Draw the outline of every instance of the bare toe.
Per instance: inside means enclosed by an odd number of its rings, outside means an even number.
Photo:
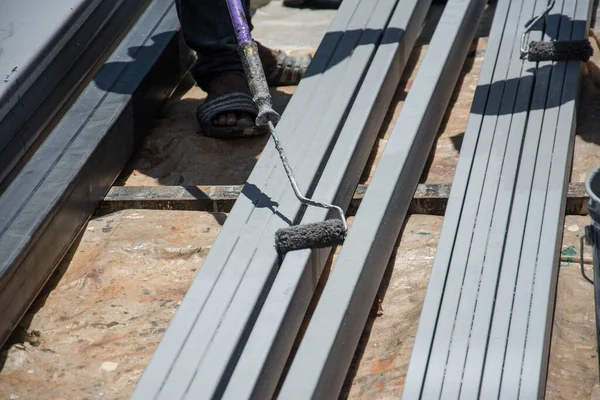
[[[237,121],[236,115],[234,113],[230,112],[227,114],[226,122],[227,120],[227,126],[235,126]]]
[[[240,126],[252,126],[253,124],[254,123],[251,115],[247,113],[242,113],[237,121],[237,125]]]

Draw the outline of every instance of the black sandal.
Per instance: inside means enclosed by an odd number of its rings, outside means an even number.
[[[251,96],[243,92],[237,91],[230,91],[208,99],[198,107],[196,115],[198,121],[205,136],[217,138],[237,138],[258,136],[268,133],[266,127],[248,126],[229,126],[219,127],[213,125],[213,120],[216,116],[224,114],[237,112],[242,113],[247,113],[253,116],[254,121],[257,115],[257,110]]]

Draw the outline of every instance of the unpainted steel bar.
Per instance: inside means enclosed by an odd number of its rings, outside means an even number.
[[[480,134],[494,130],[508,73],[510,56],[513,50],[515,42],[519,40],[516,34],[517,28],[515,24],[521,13],[523,1],[502,0],[498,2],[491,29],[488,44],[462,145],[433,266],[423,306],[402,396],[407,399],[416,399],[421,398],[441,307],[456,239],[465,234],[460,228],[462,219],[472,220],[477,211],[479,194],[473,200],[469,200],[467,194],[473,191],[473,186],[481,188],[485,179],[486,168],[494,138],[492,134]]]
[[[287,399],[334,398],[338,396],[382,278],[403,223],[406,212],[459,76],[486,4],[484,0],[450,0],[446,5],[424,59],[379,162],[367,192],[336,262],[284,381],[279,397]]]
[[[99,204],[95,212],[94,216],[98,217],[120,211],[131,209],[200,211],[228,213],[243,189],[243,185],[213,185],[211,186],[113,186]],[[409,214],[418,214],[444,216],[452,184],[421,183],[417,187],[409,208]],[[565,215],[588,215],[587,204],[589,197],[585,190],[584,183],[578,182],[570,182],[568,188]],[[345,215],[354,216],[368,188],[368,184],[358,184]]]
[[[554,143],[545,199],[544,214],[540,237],[540,244],[537,252],[536,271],[530,309],[525,350],[522,363],[521,380],[519,398],[539,398],[545,393],[557,281],[564,222],[565,198],[572,162],[580,86],[581,86],[581,62],[568,60],[562,94],[562,98]],[[578,0],[573,25],[571,40],[581,40],[587,38],[590,26],[594,2],[589,0]],[[528,380],[532,376],[537,378],[538,385]]]
[[[386,31],[340,135],[314,192],[313,197],[347,208],[381,126],[413,47],[418,37],[430,5],[430,1],[401,0],[397,5]],[[312,257],[310,251],[293,252],[287,255],[271,288],[227,386],[223,399],[251,398],[260,399],[272,397],[295,339],[330,249],[324,249]],[[327,210],[309,208],[300,223],[321,221],[327,217]],[[279,260],[272,258],[260,262],[273,264]]]
[[[186,374],[193,373],[201,355],[199,351],[183,354],[183,346],[189,338],[201,333],[193,330],[198,318],[214,290],[214,285],[226,278],[223,275],[225,265],[246,226],[248,219],[263,196],[276,168],[281,168],[278,156],[270,141],[242,191],[243,196],[238,198],[225,224],[171,324],[134,392],[134,398],[152,398],[158,395],[166,379],[173,371],[173,366],[180,355],[194,365],[190,369],[185,368]],[[324,103],[328,100],[339,84],[339,77],[350,61],[353,48],[361,35],[364,25],[357,24],[357,21],[368,19],[370,13],[359,15],[355,10],[362,2],[355,0],[342,4],[310,67],[282,117],[277,129],[282,139],[289,136],[291,141],[283,145],[295,168],[304,154],[314,130],[303,130],[298,134],[293,134],[299,126],[305,126],[323,114]],[[192,339],[188,345],[203,346],[207,343]],[[175,394],[183,389],[178,384]],[[196,360],[185,357],[194,356]]]
[[[127,162],[139,140],[150,127],[147,115],[155,112],[172,92],[191,63],[191,53],[181,44],[179,32],[179,23],[172,0],[153,0],[101,69],[0,198],[0,323],[0,342],[4,342],[89,219],[100,200],[106,193]]]
[[[505,243],[512,241],[520,246],[522,235],[512,228],[525,225],[527,209],[537,151],[539,143],[545,139],[547,128],[556,122],[556,113],[546,109],[548,101],[556,91],[556,87],[562,86],[562,77],[558,71],[552,70],[552,62],[542,62],[536,67],[535,63],[526,64],[524,68],[534,70],[536,79],[531,104],[523,110],[519,108],[515,112],[528,112],[528,120],[524,138],[513,139],[512,133],[506,154],[504,167],[494,211],[494,216],[485,253],[485,260],[478,261],[483,271],[479,282],[469,284],[468,288],[470,295],[477,288],[477,304],[474,310],[470,309],[471,316],[462,320],[457,320],[457,325],[470,325],[470,337],[461,394],[465,396],[477,396],[480,391],[489,333],[491,325],[498,282],[500,275],[510,268],[511,259],[503,255]],[[551,40],[565,36],[558,33],[570,31],[570,25],[561,20],[563,1],[556,3],[555,7],[548,18],[543,40]],[[569,3],[565,2],[564,7],[569,8]],[[537,40],[534,36],[530,40]]]
[[[489,320],[475,330],[473,324],[475,309],[487,304],[478,297],[483,296],[493,301],[495,286],[482,291],[482,276],[492,280],[498,276],[498,271],[486,264],[500,260],[508,223],[523,141],[527,144],[533,141],[535,150],[539,138],[550,77],[548,69],[536,75],[534,80],[535,63],[522,62],[519,57],[519,47],[515,47],[513,54],[513,61],[521,71],[514,97],[508,100],[501,109],[495,135],[503,137],[500,151],[492,151],[480,201],[482,205],[476,219],[475,227],[465,273],[462,284],[459,306],[454,321],[454,329],[451,335],[449,352],[442,393],[443,397],[476,396],[480,383],[489,327]],[[546,31],[554,38],[558,32],[559,17],[563,4],[558,2],[555,13],[550,19]],[[542,32],[538,29],[529,36],[530,40],[542,40]],[[464,372],[467,356],[478,366]],[[535,16],[542,11],[546,3],[542,1],[536,5]],[[520,20],[524,25],[530,17],[526,16]],[[494,254],[493,248],[499,248],[500,254]],[[488,314],[484,313],[483,318],[491,316],[491,307]],[[536,108],[533,113],[529,112],[529,108]],[[432,370],[436,371],[436,365],[432,365]],[[537,119],[539,123],[531,122]]]
[[[192,398],[217,396],[224,388],[222,383],[227,377],[226,369],[235,362],[235,356],[243,344],[243,336],[253,315],[260,306],[262,293],[268,289],[268,282],[274,271],[262,262],[256,264],[255,260],[272,255],[276,262],[277,256],[273,243],[277,225],[296,218],[291,207],[298,203],[283,168],[274,170],[271,178],[263,190],[264,198],[277,203],[277,209],[274,213],[265,202],[261,205],[261,200],[246,223],[222,273],[204,307],[196,319],[195,324],[157,398],[170,398],[185,395]],[[309,109],[308,116],[300,126],[301,131],[295,148],[300,148],[301,159],[295,172],[297,182],[302,192],[306,193],[319,174],[321,167],[336,139],[336,135],[344,119],[364,76],[397,1],[393,0],[380,0],[376,3],[361,2],[349,27],[348,41],[341,43],[336,52],[347,59],[346,63],[338,63],[327,72],[331,72],[328,79],[320,85],[322,89],[330,88],[330,95],[315,99]],[[299,204],[295,212],[301,211]]]
[[[564,189],[569,172],[575,111],[573,105],[579,84],[579,69],[570,71],[573,75],[567,84],[575,84],[571,87],[562,84],[566,78],[563,67],[561,78],[557,84],[558,89],[566,90],[565,95],[561,100],[573,101],[567,104],[567,114],[560,105],[558,125],[555,121],[549,121],[549,126],[541,140],[537,157],[522,248],[505,248],[506,253],[516,252],[520,254],[517,278],[510,290],[514,294],[502,378],[500,398],[506,399],[519,397],[524,394],[529,395],[544,395],[548,358],[543,359],[544,347],[548,350],[550,338],[549,322],[553,319],[549,301],[554,305],[554,290],[550,291],[553,279],[552,275],[557,274],[558,260],[558,251],[563,230],[562,226],[564,206]],[[572,22],[578,20],[585,26],[589,17],[590,4],[587,0],[570,1],[568,12],[564,13],[565,23],[571,25],[563,40],[576,39],[571,34]],[[523,370],[526,344],[537,340],[542,344],[537,347],[537,359],[529,359],[528,371]],[[541,241],[546,217],[551,221],[552,225],[546,227],[551,234],[546,242]],[[555,157],[564,161],[554,168],[554,182],[550,182],[550,173]],[[532,308],[532,301],[536,288],[543,293],[543,297],[537,295],[538,307]],[[545,256],[546,264],[540,264],[538,259],[547,253],[551,256]],[[550,185],[561,190],[548,195]],[[580,30],[578,39],[583,39],[586,32]],[[554,206],[550,211],[546,207],[550,200]],[[562,138],[562,148],[554,146]],[[529,327],[538,334],[530,336]]]
[[[0,5],[0,27],[12,32],[3,42],[2,64],[0,68],[4,82],[0,87],[0,171],[0,182],[4,181],[60,111],[85,77],[96,64],[140,8],[147,4],[149,0],[137,0],[131,1],[63,0],[51,2],[40,0],[27,1],[9,0]]]

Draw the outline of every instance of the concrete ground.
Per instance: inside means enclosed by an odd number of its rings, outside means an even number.
[[[85,233],[48,284],[0,356],[0,399],[123,399],[129,396],[228,215],[222,213],[126,210],[90,221]],[[443,217],[412,214],[407,220],[389,265],[346,383],[342,398],[361,399],[392,399],[400,397]],[[200,136],[193,112],[206,95],[186,79],[176,92],[145,142],[119,181],[122,185],[188,185],[243,184],[264,147],[266,137],[236,141],[218,141]],[[600,399],[592,286],[578,272],[579,241],[588,217],[567,216],[565,227],[546,396],[550,399]],[[485,29],[481,29],[482,36],[475,41],[422,180],[431,183],[451,183],[486,44]],[[257,11],[255,36],[269,45],[290,50],[315,49],[334,12],[283,9],[280,2],[274,1]],[[598,56],[586,66],[571,181],[581,182],[592,168],[599,164],[600,77],[597,73],[600,60]],[[361,181],[368,182],[389,135],[427,47],[426,35],[415,49]],[[283,110],[295,88],[273,89],[278,110]],[[586,248],[585,259],[589,274],[591,256]]]

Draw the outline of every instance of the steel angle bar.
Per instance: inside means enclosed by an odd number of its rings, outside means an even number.
[[[318,303],[282,386],[280,399],[336,398],[341,388],[382,278],[403,223],[406,212],[459,76],[485,7],[486,1],[450,0],[446,6],[423,61],[379,162],[374,175],[338,258]]]
[[[2,64],[0,70],[3,83],[0,87],[0,171],[0,183],[4,180],[46,128],[100,58],[136,13],[148,0],[122,1],[63,0],[50,2],[43,0],[8,0],[0,4],[0,28],[13,33],[3,40]]]
[[[525,348],[522,366],[519,398],[541,398],[545,393],[557,281],[564,222],[565,198],[572,162],[579,95],[581,62],[569,60],[566,64],[566,71],[562,94],[562,98],[554,143],[545,196],[544,217],[541,227],[540,242],[537,252],[536,270],[533,287]],[[578,0],[574,18],[571,40],[585,39],[589,31],[594,1]],[[530,377],[537,377],[538,386],[535,381],[528,384]]]
[[[485,178],[485,172],[494,135],[479,133],[494,130],[508,72],[509,62],[517,37],[516,32],[523,1],[502,0],[498,2],[491,28],[488,43],[460,153],[433,266],[423,306],[402,397],[409,399],[415,399],[421,397],[441,306],[456,238],[462,233],[459,228],[462,217],[473,219],[477,204],[468,204],[467,193],[472,186],[482,186]],[[469,208],[463,207],[466,201]]]
[[[148,399],[158,395],[175,362],[182,353],[182,348],[190,336],[198,318],[211,294],[216,283],[221,277],[224,267],[241,233],[260,198],[275,168],[280,168],[280,160],[270,140],[242,190],[243,196],[239,196],[216,240],[144,373],[133,394],[133,398]],[[365,25],[368,15],[355,15],[357,7],[361,4],[360,0],[349,0],[341,5],[308,70],[287,107],[277,128],[291,163],[297,163],[304,147],[309,140],[306,135],[312,132],[294,134],[301,123],[306,124],[307,119],[317,117],[307,113],[311,112],[321,116],[322,109],[315,110],[314,104],[322,105],[334,91],[332,85],[336,83],[340,70],[344,70],[349,61],[350,55]],[[364,20],[363,25],[357,25],[357,21]],[[194,353],[198,358],[192,364],[199,360],[200,354]]]
[[[293,212],[299,212],[300,206],[293,210],[296,200],[282,167],[273,171],[271,178],[263,190],[264,197],[278,204],[275,213],[261,199],[246,224],[211,294],[202,310],[196,319],[195,324],[159,394],[159,398],[177,398],[184,395],[194,398],[212,397],[224,389],[221,385],[228,378],[226,370],[235,360],[239,347],[243,345],[245,333],[253,321],[253,315],[260,306],[262,293],[268,289],[269,279],[275,271],[265,260],[278,260],[273,242],[276,229],[283,224],[286,218],[295,219]],[[296,178],[301,191],[306,192],[318,177],[321,166],[336,139],[336,134],[344,119],[368,67],[393,10],[396,0],[381,0],[376,3],[361,2],[349,29],[355,33],[342,41],[336,52],[348,60],[331,66],[329,78],[320,85],[322,89],[330,88],[330,95],[316,98],[310,106],[307,118],[299,126],[300,131],[294,148],[299,159],[296,168]],[[338,55],[334,55],[333,59],[338,60]]]
[[[429,1],[408,0],[398,3],[371,65],[313,195],[313,197],[340,205],[343,209],[347,208],[388,109],[412,49],[417,39],[430,5]],[[323,249],[312,255],[309,250],[289,253],[280,268],[229,382],[222,398],[227,399],[255,398],[263,399],[272,397],[287,359],[330,249]],[[321,221],[327,217],[327,210],[309,208],[300,223]],[[270,259],[260,260],[273,268],[277,260],[273,254]]]
[[[482,341],[485,349],[485,329],[476,332],[471,329],[476,304],[482,306],[478,301],[479,287],[485,261],[491,260],[486,253],[487,244],[502,246],[508,218],[520,152],[526,129],[529,105],[532,100],[543,111],[548,85],[549,76],[538,76],[534,86],[534,63],[523,62],[519,56],[520,42],[515,40],[506,82],[495,128],[492,148],[488,159],[484,182],[481,187],[473,187],[471,195],[478,200],[479,208],[474,220],[461,219],[461,225],[468,228],[462,231],[468,235],[456,239],[454,252],[449,266],[450,272],[440,312],[441,317],[435,330],[440,333],[435,337],[422,397],[441,391],[443,397],[477,396],[460,387],[465,386],[475,390],[479,387],[481,368],[463,376],[467,354],[471,357],[483,349],[472,344]],[[545,1],[527,2],[522,10],[517,33],[518,38],[526,23],[534,16],[542,12],[546,5]],[[542,33],[538,31],[531,35],[531,40],[542,40]],[[553,18],[555,32],[558,28],[558,21]],[[495,230],[499,230],[499,238],[492,235]],[[471,353],[471,344],[475,347]],[[529,132],[529,137],[536,133]]]
[[[142,134],[151,127],[147,114],[153,114],[174,89],[191,63],[191,54],[180,42],[178,17],[172,0],[154,0],[148,7],[101,69],[6,190],[0,197],[0,316],[0,342],[4,342],[93,213],[97,204],[108,190],[128,160]]]
[[[503,255],[505,244],[511,242],[520,247],[523,235],[516,230],[515,226],[524,226],[531,187],[538,144],[548,139],[545,131],[556,122],[557,114],[545,109],[547,102],[556,92],[556,86],[561,87],[563,77],[552,68],[552,62],[542,62],[536,67],[535,63],[525,64],[525,69],[531,69],[535,71],[536,80],[530,105],[514,112],[529,112],[524,141],[519,131],[511,134],[508,145],[494,210],[494,215],[487,244],[484,248],[475,248],[475,254],[481,258],[476,259],[483,271],[479,281],[465,286],[471,295],[476,294],[476,307],[468,310],[470,317],[457,320],[457,326],[470,325],[471,341],[462,345],[468,347],[461,393],[468,397],[479,395],[482,375],[498,374],[498,367],[493,367],[487,372],[483,372],[489,335],[491,327],[497,285],[500,275],[511,269],[514,261],[507,254]],[[564,2],[557,2],[553,12],[548,19],[543,39],[552,41],[558,37],[565,38],[560,32],[570,32],[570,24],[560,20]],[[506,341],[499,340],[492,347]],[[490,340],[497,340],[493,333]],[[485,388],[495,394],[494,389]],[[567,0],[565,7],[570,7]],[[511,131],[517,130],[511,126]],[[538,31],[537,36],[542,36]]]
[[[565,72],[566,62],[555,64],[560,73],[556,82],[557,90],[563,90],[561,101],[548,106],[560,107],[558,121],[548,121],[547,135],[541,138],[536,163],[522,248],[505,248],[505,254],[516,252],[520,254],[517,278],[510,289],[514,296],[511,300],[512,308],[502,376],[501,398],[544,397],[548,357],[558,263],[558,253],[563,229],[565,188],[569,174],[575,122],[575,105],[579,82],[579,63]],[[563,40],[586,38],[591,2],[583,0],[566,2],[563,20],[568,25]],[[576,33],[571,21],[578,21],[579,29]],[[533,350],[526,357],[526,346]],[[527,357],[527,369],[523,368]],[[537,304],[533,308],[533,298]],[[572,27],[574,32],[570,35]]]

